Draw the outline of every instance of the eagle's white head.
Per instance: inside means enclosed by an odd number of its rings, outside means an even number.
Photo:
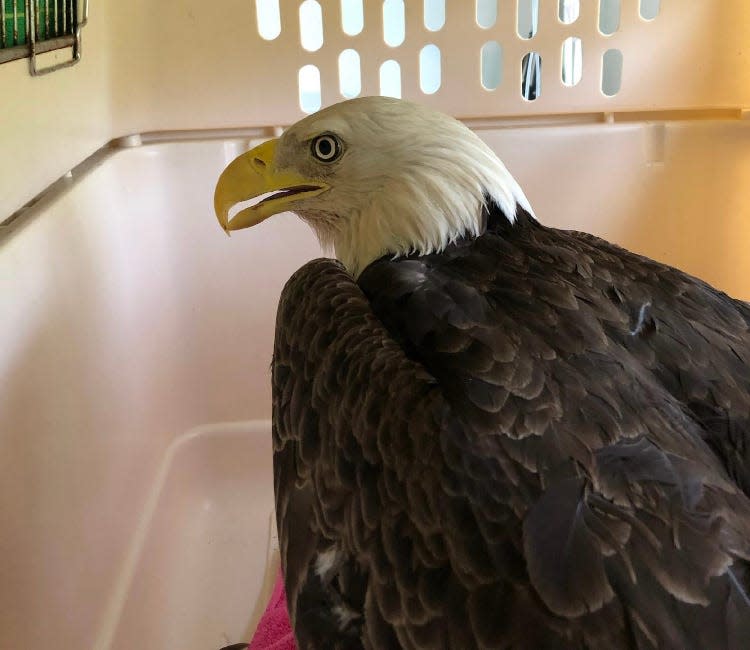
[[[383,97],[364,97],[335,104],[292,125],[280,138],[267,142],[235,159],[221,175],[215,193],[215,210],[224,230],[236,230],[252,226],[279,212],[293,211],[311,225],[324,246],[333,246],[336,256],[355,277],[375,259],[387,254],[396,256],[414,252],[425,254],[442,250],[450,243],[466,235],[481,235],[485,202],[491,199],[512,222],[518,205],[531,213],[525,194],[493,151],[465,125],[446,115],[411,102]],[[260,196],[266,197],[241,211],[229,220],[230,209],[238,203]]]

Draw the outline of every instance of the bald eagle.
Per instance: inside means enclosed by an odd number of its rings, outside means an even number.
[[[545,227],[535,217],[524,193],[492,150],[461,122],[411,102],[373,97],[342,102],[301,120],[276,138],[236,158],[221,175],[215,194],[216,214],[225,230],[244,229],[282,211],[295,211],[335,253],[337,260],[314,260],[297,271],[284,287],[278,310],[272,371],[275,498],[289,613],[300,649],[645,648],[704,649],[750,648],[750,306],[678,270],[637,255],[588,234]],[[233,205],[261,195],[265,198],[228,219]]]

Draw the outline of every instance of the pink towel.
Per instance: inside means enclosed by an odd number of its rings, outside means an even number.
[[[287,611],[284,586],[282,576],[279,571],[273,593],[257,627],[248,650],[297,650]]]

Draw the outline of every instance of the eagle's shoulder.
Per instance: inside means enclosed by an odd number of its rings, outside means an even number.
[[[312,604],[347,614],[343,637],[379,639],[375,647],[439,647],[449,634],[454,647],[495,646],[511,642],[562,647],[612,647],[629,643],[675,647],[728,647],[745,633],[749,505],[705,441],[707,429],[663,373],[682,372],[682,387],[701,366],[676,364],[682,343],[661,335],[688,321],[688,305],[642,311],[644,298],[669,300],[675,288],[691,284],[675,271],[661,290],[650,279],[659,269],[586,238],[527,222],[510,234],[489,224],[485,236],[456,243],[442,254],[378,260],[356,282],[336,262],[316,261],[305,266],[286,286],[279,309],[274,367],[274,421],[277,512],[292,616],[301,638],[331,634],[331,619]],[[727,314],[725,328],[741,322]]]
[[[598,394],[605,401],[628,399],[632,388],[623,386],[624,395],[612,389],[622,375],[646,386],[653,384],[701,425],[701,435],[744,491],[750,495],[750,306],[677,269],[633,253],[589,234],[543,227],[523,212],[514,224],[490,214],[484,236],[456,243],[440,254],[377,260],[358,279],[374,310],[407,352],[452,386],[448,393],[492,409],[540,391],[541,410],[533,413],[538,426],[547,426],[552,413],[566,407],[579,394]],[[524,418],[531,419],[528,407],[523,407]],[[556,384],[565,394],[550,392]]]
[[[472,510],[490,548],[513,535],[494,531],[491,524],[504,517],[508,505],[523,523],[523,551],[529,579],[548,608],[558,616],[580,617],[580,632],[588,639],[615,640],[618,629],[642,642],[684,647],[730,645],[748,630],[735,622],[703,625],[746,607],[749,506],[735,481],[747,468],[739,456],[748,446],[723,438],[696,415],[698,406],[725,404],[712,415],[741,428],[747,416],[747,368],[737,361],[747,350],[746,321],[731,299],[684,273],[586,235],[545,228],[528,219],[516,224],[490,223],[483,237],[459,242],[440,254],[378,260],[358,280],[374,311],[406,353],[435,376],[463,427],[442,434],[466,467],[462,478]],[[607,620],[610,632],[598,628]]]

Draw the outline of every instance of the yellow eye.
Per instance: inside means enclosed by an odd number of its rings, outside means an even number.
[[[312,141],[312,153],[315,158],[322,162],[332,162],[339,158],[342,152],[342,147],[338,138],[331,134],[325,134],[317,137]]]

